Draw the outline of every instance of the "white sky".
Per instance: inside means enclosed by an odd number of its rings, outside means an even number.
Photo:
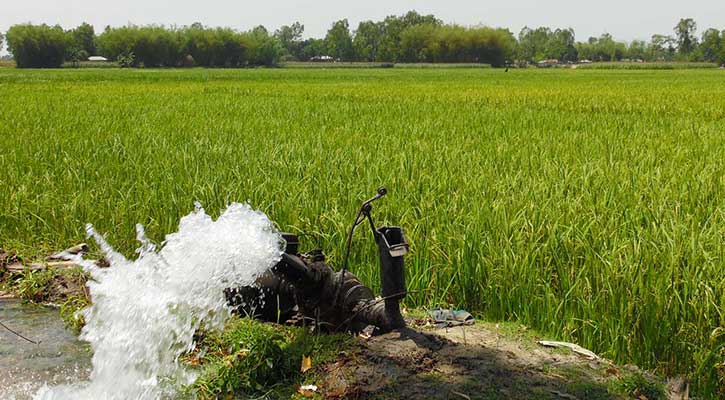
[[[710,27],[725,29],[725,0],[621,0],[597,1],[551,0],[547,1],[527,0],[512,1],[438,0],[366,0],[353,2],[341,0],[267,0],[261,1],[225,0],[0,0],[0,31],[5,32],[11,25],[24,22],[58,24],[68,29],[86,21],[94,25],[99,33],[106,25],[145,24],[152,23],[186,25],[197,21],[210,26],[224,26],[245,30],[261,24],[272,31],[281,25],[299,21],[305,25],[305,36],[322,37],[334,20],[348,18],[353,30],[359,21],[369,19],[378,20],[390,14],[398,15],[412,9],[424,14],[432,13],[445,21],[465,25],[481,24],[509,28],[516,34],[524,26],[573,27],[579,41],[608,32],[618,40],[647,39],[654,33],[670,34],[674,26],[681,17],[693,17],[698,25],[698,34]]]

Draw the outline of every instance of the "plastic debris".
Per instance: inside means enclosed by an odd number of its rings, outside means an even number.
[[[465,310],[456,310],[435,308],[428,311],[428,313],[439,328],[466,325],[473,325],[475,321],[473,316]]]
[[[303,385],[298,388],[297,392],[301,395],[306,398],[312,398],[319,388],[315,385]]]

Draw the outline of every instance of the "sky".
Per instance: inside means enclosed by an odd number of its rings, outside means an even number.
[[[367,0],[354,2],[341,0],[265,0],[261,1],[223,0],[1,0],[0,5],[0,32],[4,32],[12,25],[25,22],[59,24],[65,28],[74,27],[85,21],[95,26],[98,33],[107,25],[146,24],[187,25],[197,21],[209,26],[221,26],[244,30],[262,24],[272,31],[282,25],[298,21],[305,25],[305,37],[322,37],[333,21],[347,17],[353,30],[361,20],[379,20],[388,15],[399,15],[413,9],[422,14],[433,14],[446,22],[470,26],[479,24],[508,28],[517,34],[522,27],[548,26],[552,28],[574,28],[577,40],[584,41],[589,37],[609,33],[617,40],[649,39],[653,33],[671,34],[674,26],[681,17],[694,18],[698,25],[698,34],[710,27],[725,29],[725,0],[619,0],[597,1],[551,0],[547,1],[527,0],[512,1],[438,0]]]

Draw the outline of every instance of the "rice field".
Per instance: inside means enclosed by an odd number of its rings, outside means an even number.
[[[284,230],[302,234],[303,249],[325,248],[333,264],[340,262],[347,230],[359,203],[384,184],[390,194],[374,206],[377,222],[403,225],[413,249],[408,259],[409,307],[452,304],[493,320],[515,319],[559,339],[573,341],[621,363],[634,363],[668,375],[687,374],[700,395],[716,399],[725,385],[725,70],[652,71],[600,70],[397,69],[119,70],[0,71],[0,246],[30,259],[85,240],[84,224],[90,222],[123,252],[133,255],[136,223],[144,224],[150,236],[160,241],[198,201],[213,215],[231,201],[246,201],[267,213]],[[350,269],[370,284],[378,284],[375,249],[370,233],[362,229],[356,234]]]
[[[576,65],[576,68],[581,69],[590,69],[639,70],[660,70],[703,69],[715,69],[721,67],[717,63],[703,62],[661,62],[598,62],[587,64],[582,64]]]

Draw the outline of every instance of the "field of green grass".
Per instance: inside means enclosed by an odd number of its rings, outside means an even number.
[[[575,66],[579,69],[593,69],[624,70],[671,70],[694,69],[712,69],[719,68],[718,63],[702,62],[597,62],[589,64],[580,64]]]
[[[256,70],[81,70],[38,71],[2,69],[0,79],[0,246],[29,258],[85,241],[84,223],[91,222],[128,256],[136,249],[134,223],[143,223],[151,237],[160,241],[199,200],[213,214],[231,201],[247,201],[266,212],[283,230],[302,233],[303,248],[324,247],[334,265],[341,260],[346,232],[360,202],[384,184],[390,194],[374,207],[378,222],[403,225],[413,249],[408,259],[409,307],[451,303],[491,319],[515,319],[557,338],[574,341],[618,362],[636,363],[669,375],[686,373],[705,397],[716,397],[725,387],[725,172],[725,71],[611,71],[462,69]],[[350,268],[366,282],[377,285],[377,260],[370,232],[357,233]]]
[[[454,69],[487,68],[491,68],[491,64],[471,63],[400,63],[378,62],[306,62],[292,61],[280,63],[282,68],[297,69],[351,69],[374,68],[395,68],[418,69]]]

